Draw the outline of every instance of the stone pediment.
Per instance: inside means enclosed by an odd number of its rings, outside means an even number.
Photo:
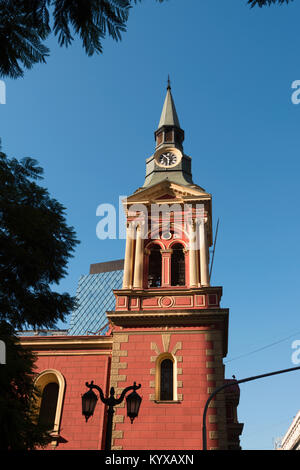
[[[161,196],[157,199],[159,200],[168,199],[176,199],[176,196],[174,195],[168,194],[166,194]]]
[[[170,181],[163,181],[145,189],[141,188],[139,189],[125,200],[123,202],[126,207],[133,204],[162,204],[170,202],[185,203],[189,203],[205,201],[211,201],[211,195],[198,185],[192,185],[186,186],[174,183]]]

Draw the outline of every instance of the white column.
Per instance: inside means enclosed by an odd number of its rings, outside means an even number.
[[[123,285],[123,289],[130,289],[132,286],[133,263],[134,249],[134,227],[133,225],[130,221],[127,226],[126,235],[126,242],[125,255],[124,266]]]
[[[142,235],[142,229],[140,225],[137,228],[136,236],[136,240],[134,270],[134,278],[133,287],[136,288],[140,288],[140,290],[143,286],[143,267],[144,249],[143,251],[144,245],[144,241]]]
[[[170,287],[171,285],[171,258],[173,251],[172,249],[164,249],[162,250],[161,251],[162,268],[161,281],[161,286],[164,287]]]
[[[190,287],[196,287],[198,286],[197,271],[197,267],[196,252],[197,244],[196,242],[197,234],[195,230],[195,226],[194,221],[193,222],[189,224],[189,278],[189,283]]]
[[[200,257],[200,278],[201,286],[208,286],[210,285],[209,276],[209,270],[208,253],[207,236],[205,220],[203,219],[202,219],[199,224],[199,231],[200,251],[199,249]]]

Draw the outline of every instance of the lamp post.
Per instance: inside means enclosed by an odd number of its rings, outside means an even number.
[[[203,450],[207,450],[207,440],[206,419],[207,411],[210,403],[217,393],[226,388],[235,385],[267,377],[297,370],[300,370],[300,366],[296,367],[272,372],[260,375],[249,377],[239,380],[234,380],[226,383],[215,389],[209,397],[206,403],[203,414],[202,437],[203,443]]]
[[[102,389],[91,381],[91,383],[86,382],[86,386],[90,389],[82,397],[82,413],[85,417],[87,423],[89,417],[93,415],[98,399],[96,394],[92,391],[94,389],[98,390],[102,402],[108,406],[107,413],[107,421],[105,443],[105,450],[111,450],[112,426],[114,410],[114,407],[122,402],[127,392],[132,391],[126,398],[127,410],[127,415],[133,424],[133,420],[137,417],[142,399],[135,390],[141,388],[141,384],[137,385],[135,381],[133,386],[126,387],[122,392],[119,398],[114,398],[115,392],[114,387],[111,387],[109,397],[105,399]]]

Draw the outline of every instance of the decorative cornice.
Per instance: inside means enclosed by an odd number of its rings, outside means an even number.
[[[113,325],[126,327],[127,326],[174,326],[188,326],[203,325],[219,323],[224,323],[227,327],[229,313],[229,309],[222,309],[200,309],[184,311],[167,310],[139,311],[110,311],[106,312],[107,316],[112,324]]]
[[[135,296],[148,297],[160,295],[191,295],[195,294],[199,295],[212,294],[217,294],[221,298],[223,290],[222,286],[205,286],[207,287],[183,288],[178,288],[174,289],[174,287],[166,288],[158,288],[136,289],[114,289],[113,291],[115,295],[122,295],[120,296],[126,295],[130,296],[131,295]]]
[[[63,336],[59,337],[55,336],[51,337],[42,337],[34,336],[32,337],[23,337],[19,338],[21,345],[29,349],[40,350],[75,350],[82,349],[86,350],[88,349],[107,350],[111,350],[113,339],[109,336]]]

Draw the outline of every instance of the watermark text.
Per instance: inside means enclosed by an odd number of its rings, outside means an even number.
[[[2,364],[6,364],[6,346],[4,341],[2,340],[0,340],[0,365]]]
[[[0,80],[0,104],[6,104],[6,86],[4,81],[2,80]]]
[[[111,239],[135,239],[139,237],[145,240],[151,240],[176,238],[178,239],[185,238],[189,240],[189,248],[193,250],[199,249],[203,243],[203,232],[206,219],[204,204],[198,204],[194,205],[186,203],[182,204],[177,203],[171,204],[145,204],[139,203],[128,205],[126,197],[120,195],[118,208],[109,203],[103,203],[98,206],[96,210],[96,216],[100,218],[96,226],[96,235],[100,240]],[[125,205],[125,214],[123,209]]]
[[[294,340],[292,343],[291,347],[295,350],[292,354],[291,359],[293,364],[298,365],[300,364],[300,340]]]

